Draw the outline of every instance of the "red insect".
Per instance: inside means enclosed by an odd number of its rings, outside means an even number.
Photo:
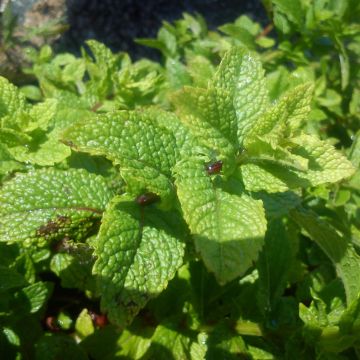
[[[144,206],[146,206],[156,202],[161,199],[160,198],[157,194],[150,192],[139,195],[136,199],[136,201],[139,205]]]
[[[98,314],[92,311],[88,311],[89,314],[95,326],[101,328],[105,327],[108,323],[108,319],[106,315],[104,314]]]
[[[222,170],[223,162],[220,160],[218,161],[206,164],[205,167],[205,169],[209,175],[218,174]]]
[[[45,324],[47,328],[48,329],[53,332],[57,332],[60,331],[60,327],[57,320],[55,316],[47,316],[45,320]]]

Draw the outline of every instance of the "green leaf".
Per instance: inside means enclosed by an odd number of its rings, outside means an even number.
[[[76,320],[75,327],[76,333],[81,337],[79,338],[84,338],[92,334],[95,330],[92,319],[87,309],[83,309],[79,315]]]
[[[277,139],[272,139],[270,135],[262,137],[250,144],[247,150],[244,154],[240,168],[241,175],[247,190],[256,191],[280,192],[301,187],[307,187],[336,182],[352,175],[355,170],[351,163],[338,151],[330,144],[313,136],[303,134],[284,141],[286,148],[276,145]]]
[[[37,104],[30,108],[29,113],[30,117],[34,120],[32,127],[28,127],[27,129],[21,129],[24,131],[31,131],[35,129],[35,128],[39,128],[46,131],[50,122],[54,117],[56,113],[58,102],[54,99],[46,99],[45,101]]]
[[[194,137],[175,114],[171,112],[168,112],[156,107],[151,107],[144,110],[151,118],[155,119],[157,124],[161,127],[165,128],[174,135],[176,146],[180,154],[180,158],[195,155],[200,152],[205,152],[205,149],[201,149],[199,141]]]
[[[163,27],[159,30],[158,35],[158,39],[164,44],[166,52],[163,54],[169,57],[175,57],[176,55],[177,45],[176,40],[176,36],[169,31],[166,27]]]
[[[14,265],[15,269],[24,276],[24,277],[29,284],[31,284],[35,283],[36,279],[36,271],[34,262],[32,258],[28,252],[24,252],[16,258]]]
[[[314,186],[326,183],[336,182],[352,175],[355,171],[353,165],[338,151],[331,145],[328,142],[320,140],[316,137],[308,135],[302,135],[291,139],[292,143],[296,145],[292,150],[292,154],[297,155],[309,160],[309,168],[305,171],[294,171],[298,176],[309,181]]]
[[[257,56],[244,48],[234,47],[225,54],[216,72],[213,82],[213,86],[227,90],[233,97],[233,104],[237,118],[237,135],[241,146],[248,133],[255,124],[259,116],[266,110],[269,105],[268,93],[264,76],[264,71],[261,63]]]
[[[340,235],[330,224],[320,219],[316,214],[311,211],[300,208],[291,210],[290,214],[294,221],[305,230],[313,241],[315,241],[318,245],[330,259],[333,263],[339,276],[343,282],[345,290],[347,302],[349,304],[357,298],[360,291],[360,257],[356,252],[353,246],[345,237]]]
[[[35,344],[36,352],[35,358],[38,360],[55,360],[59,359],[76,360],[87,360],[88,358],[84,350],[79,346],[77,344],[73,338],[67,335],[63,335],[49,334],[49,333],[42,336],[40,340]]]
[[[193,80],[194,86],[202,87],[206,88],[211,78],[214,76],[215,68],[209,59],[203,56],[197,55],[199,56],[194,56],[189,58],[187,62],[187,69]]]
[[[163,55],[167,57],[172,58],[176,56],[177,44],[175,35],[165,28],[163,26],[158,33],[157,39],[145,39],[147,38],[136,39],[137,43],[142,45],[157,49],[162,52]]]
[[[271,138],[275,143],[281,135],[285,132],[286,106],[287,105],[286,101],[280,101],[269,108],[267,111],[260,115],[258,119],[254,125],[250,130],[245,142],[245,147],[248,148],[251,143],[256,141],[258,136],[271,136]]]
[[[46,99],[45,101],[37,104],[31,107],[28,107],[26,111],[20,109],[13,113],[6,116],[2,118],[2,124],[3,128],[8,128],[21,131],[26,133],[30,133],[36,129],[47,130],[48,126],[50,122],[54,117],[56,113],[57,107],[58,102],[54,99]]]
[[[62,78],[64,82],[74,82],[78,84],[82,81],[86,69],[84,60],[82,59],[74,59],[74,60],[65,65],[62,74]]]
[[[141,354],[138,358],[132,354],[141,353],[141,340],[149,343],[149,339],[140,336],[136,334],[133,335],[134,338],[139,339],[139,343],[135,343],[134,347],[132,347],[132,340],[129,335],[129,331],[125,330],[121,332],[120,337],[118,328],[114,326],[106,326],[106,327],[88,336],[81,341],[81,346],[86,352],[89,358],[96,360],[108,360],[123,356],[126,358],[137,360],[141,358]],[[133,352],[126,353],[129,348],[133,350]]]
[[[4,184],[0,192],[0,241],[15,242],[19,241],[32,242],[36,240],[48,241],[61,239],[65,236],[76,239],[80,239],[88,233],[99,219],[106,205],[112,196],[112,191],[108,189],[106,181],[102,177],[91,174],[83,170],[73,170],[63,171],[52,169],[35,171],[25,174],[21,174]]]
[[[54,255],[50,264],[50,268],[61,280],[61,285],[65,288],[77,288],[84,291],[86,290],[95,291],[95,280],[92,274],[92,268],[95,260],[89,246],[85,244],[77,244],[65,243],[64,245],[66,252],[62,252]]]
[[[25,163],[29,163],[41,166],[50,166],[61,162],[69,156],[70,156],[71,152],[70,148],[64,144],[60,143],[59,138],[57,131],[52,131],[46,135],[43,133],[37,138],[35,137],[29,144],[15,146],[8,149],[9,153],[18,161]]]
[[[0,178],[1,180],[1,175],[5,175],[14,171],[23,169],[24,165],[14,160],[13,158],[7,149],[5,145],[1,144],[0,145]]]
[[[177,360],[190,359],[190,355],[191,339],[187,336],[172,328],[166,324],[159,324],[151,338],[151,343],[150,347],[142,359],[150,360],[155,358],[159,360],[167,360],[170,358]]]
[[[20,346],[20,340],[17,334],[11,329],[7,327],[3,327],[2,330],[3,333],[6,337],[10,344],[11,344],[15,346]]]
[[[255,192],[260,191],[265,191],[271,193],[283,192],[288,190],[288,186],[286,182],[257,164],[250,164],[243,164],[240,168],[241,174],[246,190]]]
[[[336,46],[337,44],[337,49],[339,53],[341,80],[341,89],[344,91],[347,87],[349,85],[350,79],[350,58],[345,45],[339,35],[335,35],[334,38]]]
[[[110,49],[103,44],[94,40],[89,40],[85,42],[90,49],[95,61],[83,51],[83,57],[85,61],[87,73],[89,74],[91,80],[87,81],[85,90],[83,97],[89,100],[94,104],[105,99],[109,96],[113,95],[114,79],[114,75],[117,71],[119,56],[112,53]],[[64,72],[65,77],[71,74],[72,70],[69,68],[70,73]],[[81,67],[79,76],[82,73],[83,69]]]
[[[360,132],[359,130],[354,138],[353,143],[350,150],[349,158],[353,165],[355,167],[359,169],[360,167]]]
[[[326,304],[319,299],[315,299],[307,309],[306,305],[300,304],[299,313],[301,319],[304,323],[303,333],[306,340],[314,345],[326,353],[333,353],[334,355],[333,359],[339,359],[338,354],[354,345],[357,341],[358,337],[356,324],[358,315],[358,300],[353,301],[348,308],[344,311],[336,316],[337,318],[340,316],[339,320],[334,322],[330,322],[330,314],[327,314],[327,309]]]
[[[1,142],[0,144],[7,147],[8,148],[21,144],[25,145],[27,143],[31,141],[31,137],[28,135],[12,129],[6,128],[0,128],[0,138]]]
[[[145,190],[156,193],[160,196],[164,204],[169,203],[173,195],[173,187],[171,181],[171,169],[179,155],[174,136],[164,128],[160,128],[149,114],[140,111],[128,112],[123,111],[100,115],[94,119],[88,119],[68,129],[63,136],[66,141],[80,151],[88,152],[93,155],[104,155],[116,164],[120,164],[120,171],[128,186],[128,190],[135,194]]]
[[[342,351],[350,347],[355,345],[358,341],[359,333],[360,333],[359,329],[360,313],[360,297],[356,298],[345,310],[341,315],[338,326],[339,326],[339,333],[337,337],[339,341],[334,344],[338,345],[338,351]]]
[[[191,359],[196,360],[205,360],[206,358],[206,354],[208,349],[207,344],[208,335],[204,332],[198,334],[197,338],[197,342],[193,342],[191,345],[190,354]]]
[[[256,37],[253,35],[257,35],[252,33],[247,29],[243,27],[238,24],[234,24],[228,23],[230,24],[225,24],[219,27],[219,30],[235,39],[237,39],[241,45],[248,47],[250,49],[255,49],[255,41]]]
[[[263,239],[266,229],[266,223],[264,211],[261,201],[255,200],[244,194],[240,196],[231,195],[216,187],[204,168],[204,163],[197,159],[191,159],[177,164],[175,170],[177,192],[185,219],[195,239],[195,247],[201,255],[208,269],[214,273],[219,283],[224,284],[245,273],[256,259],[263,244]]]
[[[295,260],[295,255],[294,247],[291,242],[285,227],[280,220],[271,222],[265,237],[265,244],[259,256],[258,263],[259,279],[258,283],[259,289],[259,294],[258,296],[260,307],[263,311],[268,312],[273,311],[279,299],[286,287],[291,266]]]
[[[40,89],[39,88],[39,87],[32,85],[25,85],[20,88],[20,91],[23,93],[26,98],[35,101],[41,101],[42,99],[42,94]]]
[[[181,266],[184,253],[184,245],[176,238],[172,234],[170,226],[165,221],[167,215],[152,208],[143,208],[132,199],[120,197],[113,201],[105,213],[95,247],[95,253],[97,260],[94,266],[94,273],[98,278],[98,283],[101,295],[101,306],[107,312],[110,319],[122,327],[130,323],[133,318],[148,300],[156,296],[166,287],[169,280],[173,278],[177,269]]]
[[[248,149],[248,157],[247,161],[250,163],[258,163],[262,168],[278,177],[287,183],[288,187],[304,186],[309,184],[309,181],[300,179],[300,177],[294,172],[297,171],[307,172],[309,165],[309,160],[304,156],[299,155],[289,149],[287,143],[287,147],[276,146],[277,139],[272,138],[270,134],[266,137],[258,137],[258,141],[252,144]]]
[[[151,339],[150,335],[151,335],[153,331],[151,328],[147,328],[141,327],[140,329],[136,328],[134,332],[125,328],[118,340],[118,344],[121,344],[121,348],[115,353],[119,356],[122,356],[130,359],[139,360],[141,359],[144,360],[143,356],[151,345]]]
[[[9,269],[8,267],[4,266],[0,266],[0,292],[3,292],[13,288],[15,288],[23,286],[26,284],[25,278],[13,269]]]
[[[217,154],[222,158],[232,159],[237,151],[238,145],[236,130],[237,130],[237,121],[230,94],[226,90],[214,88],[203,89],[197,88],[186,87],[175,95],[173,99],[179,110],[180,118],[183,123],[187,126],[192,134],[204,145],[216,150]]]
[[[256,135],[265,136],[271,133],[271,136],[276,135],[280,140],[294,132],[296,132],[307,118],[311,109],[310,104],[312,97],[313,87],[312,83],[304,83],[288,91],[268,110],[261,116],[250,132],[248,142],[252,140]]]
[[[26,102],[25,96],[19,91],[17,87],[13,85],[5,78],[0,76],[0,118],[8,114],[12,114],[17,111],[25,108]]]
[[[187,71],[185,66],[179,60],[171,58],[167,58],[165,65],[167,79],[171,89],[176,90],[181,88],[186,85],[190,85],[191,83],[191,78]]]
[[[90,67],[90,75],[94,76],[96,73],[96,77],[105,78],[111,74],[114,69],[117,60],[117,56],[112,53],[110,49],[103,44],[95,40],[86,40],[86,44],[89,48],[95,59],[96,67]]]
[[[28,313],[35,313],[40,310],[51,295],[52,285],[51,283],[38,282],[33,284],[22,289],[15,294],[15,301],[19,301],[20,308],[22,308]],[[18,311],[20,309],[15,309]]]
[[[210,335],[207,342],[208,344],[208,350],[206,355],[206,359],[212,360],[221,359],[229,360],[235,358],[241,357],[242,355],[247,353],[246,345],[244,339],[229,328],[225,322],[221,322],[216,325],[213,332]]]
[[[28,108],[27,111],[23,110],[19,110],[13,114],[5,116],[2,120],[3,127],[0,131],[0,137],[3,138],[3,142],[8,146],[7,150],[15,160],[22,162],[45,166],[53,165],[62,161],[70,155],[70,148],[59,142],[58,131],[53,125],[57,111],[58,102],[54,99],[48,99],[43,102]],[[49,133],[44,132],[50,127],[54,128]]]
[[[262,200],[264,205],[265,210],[267,219],[273,219],[282,217],[288,215],[289,211],[294,208],[301,204],[301,197],[294,192],[290,191],[275,193],[270,193],[263,191],[252,194],[254,198]]]
[[[286,123],[292,133],[299,129],[308,118],[311,108],[311,102],[313,95],[314,90],[314,86],[312,82],[309,82],[299,85],[292,89],[286,92],[280,100],[286,102]]]
[[[303,16],[304,16],[302,8],[302,4],[301,0],[272,0],[272,1],[275,6],[275,10],[279,11],[284,15],[291,21],[300,27],[302,25],[303,21]]]
[[[339,326],[342,332],[345,333],[350,333],[350,335],[353,331],[355,334],[354,335],[359,332],[358,326],[358,322],[360,318],[360,299],[358,296],[358,298],[354,300],[346,310],[342,314],[339,322]]]

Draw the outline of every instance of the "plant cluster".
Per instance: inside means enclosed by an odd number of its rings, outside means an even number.
[[[163,57],[160,63],[144,59],[133,62],[127,53],[116,54],[95,39],[87,42],[79,58],[69,53],[54,54],[49,46],[26,50],[31,66],[22,70],[37,81],[18,88],[0,76],[0,345],[8,359],[213,359],[351,359],[360,356],[359,330],[360,308],[360,145],[359,134],[360,28],[356,20],[360,15],[359,2],[350,0],[268,0],[263,2],[272,22],[264,28],[244,15],[212,32],[200,16],[187,15],[172,24],[164,23],[156,39],[137,39],[138,43],[160,50]]]

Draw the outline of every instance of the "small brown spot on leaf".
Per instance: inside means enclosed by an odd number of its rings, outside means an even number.
[[[70,147],[75,148],[76,148],[76,145],[70,140],[61,140],[62,143]]]
[[[102,104],[101,102],[97,102],[91,109],[92,112],[96,112],[102,105]]]
[[[66,216],[58,215],[56,219],[54,220],[49,220],[46,224],[39,227],[37,231],[37,235],[43,237],[48,237],[48,236],[56,234],[60,229],[64,227],[71,222],[70,218]]]

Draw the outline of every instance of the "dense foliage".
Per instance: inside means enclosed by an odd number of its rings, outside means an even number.
[[[183,19],[163,25],[156,39],[140,39],[136,42],[162,51],[161,64],[145,59],[133,62],[126,53],[114,54],[100,42],[88,41],[80,58],[68,53],[54,54],[49,46],[25,51],[32,65],[22,70],[35,81],[19,88],[0,77],[0,315],[2,355],[10,359],[236,359],[352,359],[360,356],[359,330],[360,308],[360,129],[360,24],[360,6],[356,0],[264,0],[271,22],[265,29],[245,15],[219,28],[219,32],[209,31],[202,17],[185,14]]]

